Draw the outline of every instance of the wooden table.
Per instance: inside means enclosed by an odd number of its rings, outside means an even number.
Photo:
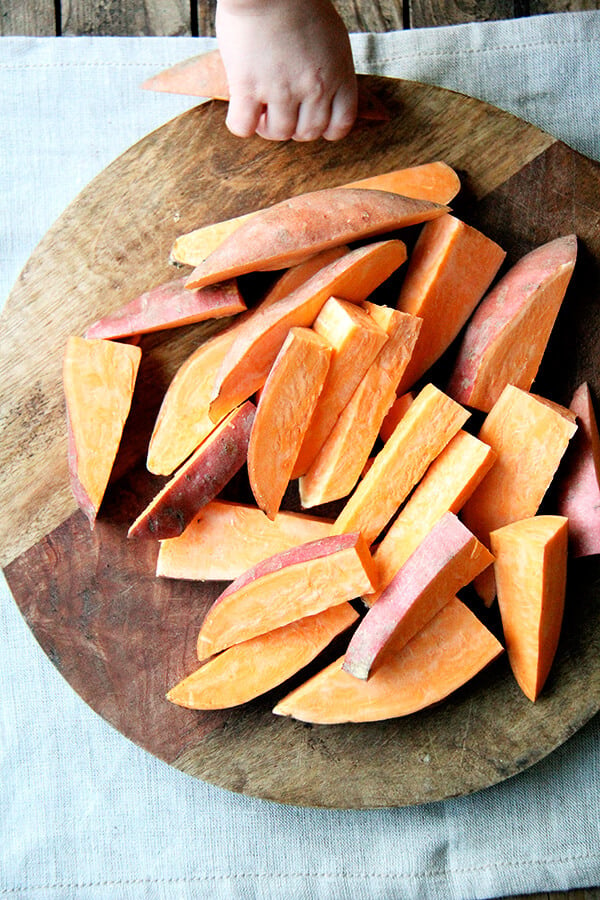
[[[107,4],[98,0],[21,0],[0,11],[0,35],[60,36],[65,35],[152,35],[185,36],[214,35],[214,19],[216,0],[146,0],[133,4]],[[476,3],[465,0],[438,0],[409,0],[405,3],[400,0],[334,0],[350,32],[384,31],[503,19],[557,12],[600,9],[600,0],[486,0]],[[530,895],[533,900],[600,900],[600,887],[559,893]]]

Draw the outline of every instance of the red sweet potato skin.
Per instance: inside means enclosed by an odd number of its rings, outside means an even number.
[[[577,239],[575,235],[567,235],[540,246],[524,256],[506,273],[481,301],[466,329],[448,387],[448,392],[457,402],[488,412],[508,383],[529,391],[536,375],[552,329],[575,265],[577,252]]]
[[[129,529],[128,537],[141,537],[161,540],[179,536],[202,507],[215,498],[246,461],[247,449],[256,407],[248,400],[222,422],[189,460],[178,471],[147,508],[140,515]]]
[[[281,269],[299,262],[320,251],[353,241],[383,234],[442,215],[447,208],[434,203],[404,197],[390,192],[356,188],[331,188],[296,196],[260,211],[245,222],[204,260],[191,274],[186,282],[187,288],[196,288],[254,271],[267,271]]]
[[[588,383],[584,383],[576,390],[569,407],[576,414],[578,427],[565,461],[565,468],[561,475],[558,496],[558,511],[568,519],[569,544],[570,554],[575,558],[600,554],[600,483],[598,466],[600,462],[600,439]]]
[[[493,557],[453,513],[447,512],[434,526],[370,609],[354,634],[347,649],[343,669],[358,678],[366,680],[376,659],[391,638],[401,627],[406,642],[469,582],[493,561]]]
[[[234,581],[224,590],[215,603],[256,580],[278,570],[297,563],[301,561],[306,562],[355,546],[359,537],[356,533],[340,535],[333,535],[318,539],[271,556],[246,571]]]
[[[246,306],[235,279],[220,283],[203,290],[191,291],[185,288],[186,276],[162,284],[143,293],[124,306],[94,323],[85,331],[85,337],[110,339],[130,336],[236,314],[245,310]]]

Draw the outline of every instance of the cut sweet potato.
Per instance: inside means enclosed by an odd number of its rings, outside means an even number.
[[[284,299],[267,308],[262,308],[240,326],[234,342],[223,361],[215,381],[209,414],[216,421],[241,402],[254,394],[263,384],[291,326],[311,326],[327,299],[333,294],[353,302],[362,302],[406,260],[406,247],[402,241],[390,240],[373,243],[354,250],[325,267]]]
[[[384,442],[388,440],[415,397],[414,392],[409,391],[405,393],[398,395],[393,402],[380,427],[380,437]]]
[[[397,651],[435,616],[443,606],[453,598],[457,592],[471,582],[475,576],[493,562],[493,556],[458,519],[453,513],[447,512],[437,522],[402,566],[360,623],[351,640],[346,652],[343,666],[344,670],[361,679],[367,680],[377,658],[393,635]]]
[[[370,177],[342,185],[346,187],[381,190],[416,199],[426,200],[443,205],[447,205],[460,190],[460,180],[452,168],[442,162],[437,161]],[[171,261],[196,267],[232,233],[258,211],[254,211],[228,220],[208,225],[178,237],[174,242],[171,252]]]
[[[197,580],[213,580],[232,581],[266,558],[296,546],[326,537],[331,533],[332,520],[284,511],[279,512],[272,522],[263,512],[254,506],[215,499],[204,507],[179,537],[163,540],[159,550],[156,574],[163,577]]]
[[[422,229],[410,259],[397,304],[399,309],[423,318],[423,325],[415,350],[399,386],[400,394],[410,389],[453,342],[490,285],[506,255],[503,249],[476,229],[448,214],[427,225]]]
[[[273,364],[261,393],[251,433],[248,451],[248,471],[251,489],[258,505],[270,519],[274,519],[290,480],[294,464],[326,381],[332,355],[332,347],[324,338],[309,328],[293,327],[289,332]]]
[[[443,205],[448,204],[459,192],[461,186],[459,176],[450,166],[440,160],[432,162],[409,167],[369,177],[348,183],[342,186],[387,191],[415,199],[427,200]]]
[[[297,478],[308,470],[363,376],[388,338],[387,334],[366,311],[355,304],[331,296],[323,306],[313,325],[313,330],[324,338],[333,349],[331,363],[323,389],[315,408],[292,472],[292,477]]]
[[[93,324],[86,330],[85,336],[89,338],[120,338],[184,325],[237,314],[246,310],[246,304],[241,295],[235,279],[195,291],[189,291],[185,286],[186,278],[179,278],[160,285],[145,292],[113,313],[109,314]]]
[[[151,437],[147,459],[147,469],[154,474],[169,475],[189,457],[214,428],[216,423],[209,415],[209,405],[216,376],[225,357],[235,338],[237,328],[260,309],[265,309],[310,279],[322,268],[344,255],[344,248],[336,248],[317,255],[301,265],[292,268],[282,275],[265,296],[256,309],[243,314],[229,328],[201,344],[181,366],[172,381],[163,399]]]
[[[172,688],[166,695],[168,700],[186,708],[207,710],[228,708],[245,703],[278,686],[311,662],[336,637],[352,625],[359,616],[349,603],[343,603],[234,645],[206,662],[201,667]]]
[[[286,696],[272,711],[277,714],[316,724],[334,724],[377,721],[411,714],[444,699],[469,681],[503,652],[503,647],[492,634],[460,600],[454,598],[441,609],[439,613],[406,644],[397,649],[392,637],[377,661],[370,678],[365,682],[342,670],[343,656]]]
[[[491,533],[490,539],[495,558],[494,567],[498,592],[498,600],[509,662],[516,679],[526,696],[533,701],[537,699],[546,681],[556,653],[563,618],[566,584],[568,533],[568,521],[564,516],[542,515],[512,523]]]
[[[385,417],[396,396],[396,388],[416,342],[421,324],[420,319],[390,308],[367,302],[363,304],[368,313],[388,335],[388,339],[363,377],[341,413],[311,466],[299,481],[300,496],[303,507],[307,508],[347,496],[365,472],[365,467]]]
[[[389,192],[349,188],[334,188],[302,194],[280,202],[259,212],[241,226],[202,262],[193,270],[186,283],[187,288],[198,288],[250,272],[278,270],[300,262],[319,251],[369,237],[381,235],[400,228],[430,220],[443,214],[448,208],[430,202],[406,198]]]
[[[226,73],[219,50],[213,50],[182,61],[160,72],[148,79],[141,85],[142,89],[193,96],[216,100],[229,101],[230,96]],[[386,121],[390,118],[384,106],[366,85],[363,78],[358,75],[358,117],[368,121]]]
[[[464,505],[461,515],[468,528],[488,547],[491,532],[513,522],[535,515],[548,488],[571,439],[577,430],[575,415],[565,408],[521,389],[508,385],[488,414],[479,432],[479,438],[492,447],[497,457],[496,462]],[[491,605],[495,596],[494,568],[490,568],[475,580],[476,590],[487,605]]]
[[[234,581],[220,596],[209,610],[198,636],[198,658],[204,659],[232,645],[357,597],[373,583],[371,578],[372,560],[364,541],[358,534],[329,537],[290,549],[265,560]]]
[[[488,412],[508,383],[528,391],[536,376],[575,265],[577,250],[576,235],[568,235],[540,246],[520,259],[493,288],[478,306],[465,332],[447,391],[457,402]]]
[[[490,447],[466,431],[461,430],[452,439],[428,468],[425,474],[375,550],[373,556],[377,568],[379,588],[374,594],[363,598],[367,605],[372,605],[433,527],[448,512],[457,513],[495,462],[496,455]]]
[[[574,394],[569,408],[577,415],[578,430],[573,440],[568,456],[565,460],[566,465],[561,477],[558,501],[558,511],[569,519],[569,538],[571,555],[576,558],[600,553],[600,437],[588,383],[582,383]]]
[[[75,499],[93,526],[108,484],[131,404],[141,356],[141,348],[126,344],[70,336],[67,342],[63,363],[63,385],[66,402],[69,470],[71,486]]]
[[[470,414],[430,383],[422,389],[360,483],[334,523],[333,532],[338,533],[360,531],[368,544],[373,542],[398,509],[410,491],[421,478],[429,465],[464,424]]]
[[[201,508],[215,498],[246,461],[248,444],[255,411],[255,405],[248,401],[223,420],[163,488],[129,528],[128,537],[154,537],[157,541],[181,535]]]

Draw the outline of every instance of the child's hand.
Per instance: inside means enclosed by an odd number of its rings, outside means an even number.
[[[328,140],[338,140],[347,135],[355,121],[357,105],[357,87],[349,38],[343,22],[329,0],[217,0],[216,27],[220,50],[227,74],[230,94],[227,126],[232,133],[246,138],[256,133],[266,139],[308,141],[322,137]]]

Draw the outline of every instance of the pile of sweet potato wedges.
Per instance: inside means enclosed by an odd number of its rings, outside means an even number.
[[[142,351],[131,338],[148,331],[230,316],[225,329],[202,343],[178,370],[163,399],[148,449],[147,469],[169,480],[129,526],[128,539],[160,541],[156,576],[230,582],[206,615],[197,637],[199,668],[169,690],[168,699],[187,708],[208,709],[236,706],[287,682],[342,633],[348,632],[346,653],[278,702],[273,712],[315,723],[369,721],[406,715],[445,698],[505,651],[522,692],[533,701],[540,695],[554,659],[562,624],[568,558],[600,551],[600,444],[590,390],[581,384],[569,409],[531,391],[576,263],[577,236],[560,235],[506,267],[503,247],[453,214],[448,205],[461,188],[456,172],[439,161],[292,198],[263,210],[180,236],[171,258],[189,272],[148,291],[68,340],[64,362],[70,471],[74,495],[93,527],[104,497],[131,404]],[[484,608],[498,600],[504,641],[500,641],[458,595],[468,586]],[[267,271],[278,275],[264,295],[249,302],[239,286],[248,273]],[[221,492],[244,466],[255,503],[225,501]],[[453,351],[451,376],[441,385],[429,377],[433,365]],[[281,508],[291,483],[296,481],[302,513]],[[556,510],[538,512],[551,484],[558,486]],[[323,505],[337,502],[337,517],[322,516]],[[408,250],[402,232],[417,233]]]

